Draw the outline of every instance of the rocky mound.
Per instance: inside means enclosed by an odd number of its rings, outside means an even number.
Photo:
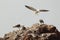
[[[6,40],[60,40],[60,33],[54,25],[41,24],[37,23],[35,24],[33,24],[32,27],[28,28],[24,27],[23,26],[21,30],[19,30],[7,33],[8,34],[5,34],[3,39]]]

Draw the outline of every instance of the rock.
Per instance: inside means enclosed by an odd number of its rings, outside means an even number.
[[[55,26],[51,25],[43,24],[35,23],[37,24],[33,24],[32,27],[28,28],[23,27],[21,30],[19,30],[7,33],[6,35],[5,33],[4,39],[7,40],[60,40],[60,33]]]
[[[25,40],[33,40],[33,36],[31,35],[24,35],[26,36],[22,39]]]
[[[0,40],[4,40],[5,39],[0,37]]]

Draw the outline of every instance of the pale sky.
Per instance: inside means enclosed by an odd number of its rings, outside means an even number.
[[[57,27],[57,29],[60,29],[59,25],[60,27],[60,18],[59,20],[60,12],[60,3],[59,5],[60,1],[60,0],[0,0],[0,36],[3,36],[4,34],[9,32],[15,30],[12,26],[17,24],[21,24],[27,26],[32,26],[32,24],[40,22],[39,21],[39,19],[43,19],[44,20],[46,24],[51,24]],[[23,5],[28,5],[33,7],[37,9],[47,9],[51,11],[44,13],[42,13],[38,15],[32,14],[34,13],[30,10],[24,7],[26,6]]]

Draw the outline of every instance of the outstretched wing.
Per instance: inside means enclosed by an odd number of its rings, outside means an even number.
[[[25,7],[33,11],[37,11],[35,8],[25,5]]]
[[[50,10],[38,10],[41,12],[48,12]]]

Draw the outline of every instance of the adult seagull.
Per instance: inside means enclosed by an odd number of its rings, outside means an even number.
[[[19,24],[16,25],[12,27],[14,28],[18,28],[20,30],[21,25]]]
[[[25,5],[25,7],[33,11],[34,12],[36,13],[34,14],[38,14],[40,12],[48,12],[49,10],[42,9],[40,10],[41,9],[36,9],[30,6]]]
[[[44,21],[41,19],[38,21],[42,24],[44,24]]]

